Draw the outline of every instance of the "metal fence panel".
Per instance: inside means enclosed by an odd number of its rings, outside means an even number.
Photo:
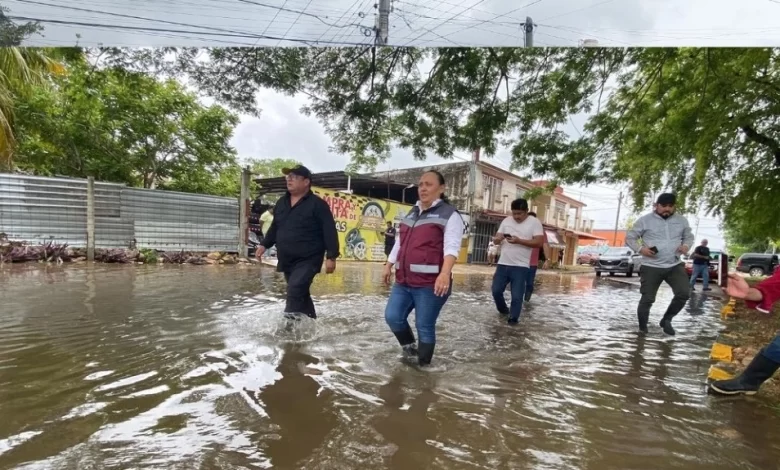
[[[161,250],[210,251],[237,251],[239,231],[239,208],[237,199],[165,191],[130,188],[117,184],[95,182],[95,236],[97,248],[120,248],[134,246]],[[9,174],[0,174],[0,231],[12,240],[40,243],[51,241],[77,247],[86,247],[87,219],[87,181],[82,179],[51,178]]]

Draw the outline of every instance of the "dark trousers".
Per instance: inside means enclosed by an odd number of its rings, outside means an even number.
[[[511,266],[498,264],[492,282],[492,294],[498,311],[502,314],[509,315],[508,321],[511,323],[516,323],[520,316],[523,304],[527,281],[530,271],[528,267]],[[510,307],[508,307],[504,298],[504,292],[508,284],[510,285],[511,299]]]
[[[690,296],[690,286],[688,277],[682,263],[670,268],[659,268],[646,266],[642,266],[640,272],[640,277],[641,285],[640,289],[641,297],[637,310],[637,314],[640,327],[646,327],[648,321],[651,308],[655,302],[658,289],[664,281],[672,288],[674,296],[663,318],[670,320],[682,310]]]
[[[310,292],[310,287],[316,275],[321,268],[321,264],[307,261],[296,263],[283,271],[287,285],[287,291],[285,313],[302,313],[312,318],[316,318],[316,314],[314,304]]]

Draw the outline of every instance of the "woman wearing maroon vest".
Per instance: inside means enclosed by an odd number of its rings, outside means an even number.
[[[452,270],[459,254],[463,232],[463,221],[456,208],[448,203],[443,193],[445,189],[445,179],[438,171],[428,171],[421,176],[418,186],[419,199],[416,205],[402,221],[393,247],[384,270],[384,282],[389,285],[394,264],[396,277],[385,312],[386,322],[402,347],[406,357],[417,357],[420,366],[430,365],[436,343],[435,326],[440,312],[451,292]],[[419,346],[415,346],[415,337],[406,318],[415,309],[415,324],[419,338]]]

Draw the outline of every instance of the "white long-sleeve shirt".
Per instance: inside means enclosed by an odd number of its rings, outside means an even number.
[[[443,246],[443,256],[453,256],[456,258],[459,256],[462,242],[464,226],[462,218],[459,214],[454,214],[449,218],[445,228]],[[401,233],[399,229],[392,251],[388,257],[388,263],[395,264],[400,250],[401,242]],[[430,206],[432,207],[440,203],[442,199],[438,199]],[[419,200],[416,205],[420,207]]]

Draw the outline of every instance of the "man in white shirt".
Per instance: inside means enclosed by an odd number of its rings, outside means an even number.
[[[516,199],[511,204],[512,216],[506,218],[500,225],[498,232],[493,241],[501,247],[501,253],[492,284],[492,294],[497,308],[500,314],[508,316],[508,324],[517,324],[522,310],[527,280],[530,273],[530,264],[533,250],[544,245],[544,233],[542,224],[536,217],[529,217],[529,207],[526,199]],[[507,285],[510,285],[511,303],[507,306],[504,295]]]

